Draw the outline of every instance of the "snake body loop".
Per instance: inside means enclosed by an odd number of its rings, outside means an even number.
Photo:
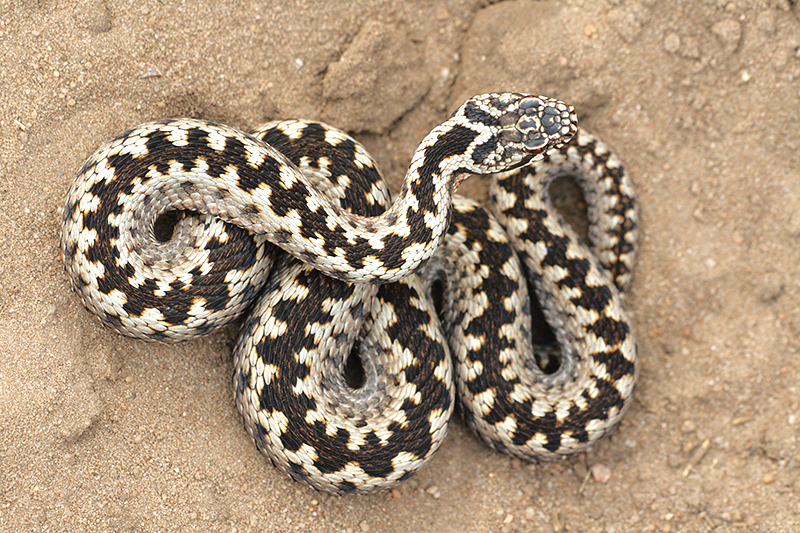
[[[441,445],[457,400],[467,421],[492,447],[528,460],[577,453],[609,432],[628,406],[637,373],[635,343],[620,294],[630,282],[638,224],[629,177],[603,144],[576,126],[573,108],[543,97],[501,93],[473,97],[423,139],[413,157],[400,193],[393,203],[377,169],[365,149],[346,134],[319,123],[294,120],[271,123],[249,133],[186,118],[146,124],[120,135],[85,162],[69,192],[63,217],[62,250],[66,271],[85,305],[116,331],[140,338],[171,343],[211,332],[249,309],[234,350],[234,398],[248,432],[274,465],[315,488],[344,494],[385,489],[415,473]],[[586,248],[549,205],[548,183],[562,174],[576,177],[589,206],[591,248]],[[558,354],[559,370],[547,375],[535,361],[540,348],[531,343],[530,305],[535,296],[558,342],[545,350]],[[491,191],[493,213],[454,195],[459,182],[471,173],[496,174]],[[156,240],[153,230],[161,216],[180,210],[171,239]],[[363,384],[349,385],[342,371],[351,357],[358,357],[364,370]],[[441,313],[435,311],[433,288],[440,279],[444,288]]]

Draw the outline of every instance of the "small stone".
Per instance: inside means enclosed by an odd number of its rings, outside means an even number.
[[[597,34],[598,30],[597,26],[594,23],[590,22],[584,26],[584,34],[588,37],[592,37]]]
[[[73,98],[69,98],[67,101],[67,105],[71,107],[75,106],[76,102]]]
[[[503,521],[503,524],[510,524],[513,520],[514,518],[512,514],[507,514],[509,515],[506,515]]]
[[[429,487],[428,487],[425,492],[432,496],[434,499],[438,499],[441,495],[438,487],[439,486],[433,485]]]
[[[696,425],[693,421],[689,420],[685,420],[682,425],[681,429],[682,433],[690,433],[695,431],[696,429]]]
[[[82,2],[78,2],[73,12],[73,16],[78,26],[91,32],[97,34],[106,32],[110,30],[112,26],[112,18],[111,11],[102,0],[85,0]]]
[[[735,48],[739,43],[741,36],[741,24],[735,20],[729,19],[725,19],[713,25],[711,31],[716,35],[730,48]]]
[[[599,483],[606,483],[610,480],[612,473],[610,469],[606,466],[600,463],[599,463],[592,466],[591,469],[592,475],[594,480]]]
[[[762,483],[766,485],[766,484],[770,484],[774,482],[775,481],[775,477],[773,473],[766,473],[762,478]]]
[[[361,523],[360,521],[359,527],[362,532],[366,533],[370,531],[370,527],[368,523],[366,521],[362,521]]]
[[[679,36],[675,33],[670,33],[665,37],[664,42],[664,46],[666,51],[670,53],[676,53],[680,48],[681,41]]]

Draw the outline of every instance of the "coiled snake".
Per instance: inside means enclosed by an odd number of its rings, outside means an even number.
[[[234,351],[235,400],[248,431],[274,464],[313,487],[334,492],[362,492],[387,488],[409,477],[429,459],[444,439],[456,399],[466,420],[492,447],[529,460],[575,453],[599,439],[620,419],[632,394],[637,373],[636,348],[619,292],[629,284],[638,228],[630,180],[605,145],[577,127],[573,108],[553,99],[511,93],[476,95],[424,138],[413,157],[400,194],[393,204],[374,163],[363,147],[342,132],[319,123],[293,120],[268,124],[248,134],[211,123],[187,119],[159,121],[130,130],[99,149],[80,170],[68,194],[62,222],[62,255],[74,289],[104,323],[126,335],[169,343],[202,335],[225,325],[249,308]],[[564,173],[576,176],[589,206],[591,252],[548,204],[548,182]],[[532,344],[529,285],[533,290],[560,349],[558,370],[547,375],[536,362],[535,351],[552,352]],[[454,194],[459,182],[470,174],[496,174],[491,190],[494,215]],[[161,216],[174,211],[199,213],[180,216],[170,238],[155,239],[154,227]],[[349,357],[359,357],[364,373],[362,384],[348,384],[342,371]],[[291,255],[274,254],[276,245]],[[441,291],[440,310],[433,299]]]

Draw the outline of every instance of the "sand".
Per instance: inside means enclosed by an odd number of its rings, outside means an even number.
[[[800,531],[800,339],[800,7],[792,0],[668,0],[544,1],[346,2],[0,1],[0,527],[1,531],[32,531],[591,532]],[[395,193],[416,143],[469,96],[493,89],[554,95],[577,106],[582,123],[614,147],[636,183],[643,235],[629,303],[637,330],[642,370],[634,403],[619,427],[589,453],[558,462],[526,464],[489,450],[457,420],[437,455],[415,478],[388,493],[364,497],[339,497],[314,492],[277,471],[256,450],[233,405],[230,381],[233,328],[179,347],[129,340],[99,325],[71,291],[59,255],[60,211],[77,168],[104,140],[141,122],[171,116],[197,116],[245,129],[278,117],[322,119],[354,134],[375,156]],[[485,197],[485,179],[467,181],[461,191],[480,200]]]

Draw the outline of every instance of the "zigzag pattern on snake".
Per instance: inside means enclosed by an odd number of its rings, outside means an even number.
[[[318,123],[288,121],[267,125],[249,134],[208,123],[184,119],[143,125],[105,145],[84,165],[70,191],[63,218],[62,247],[66,268],[85,305],[108,325],[130,336],[169,342],[203,334],[225,324],[250,307],[234,353],[236,403],[255,442],[282,470],[316,488],[337,492],[361,492],[387,488],[415,473],[432,455],[445,436],[454,403],[454,376],[464,418],[492,447],[529,459],[575,453],[599,439],[619,420],[632,395],[636,374],[636,348],[618,291],[629,283],[637,230],[635,205],[628,176],[602,143],[576,128],[572,108],[550,99],[505,93],[475,96],[427,136],[416,151],[398,199],[393,204],[370,157],[360,145],[341,132]],[[594,252],[589,251],[548,205],[548,183],[561,173],[575,174],[587,198]],[[558,370],[549,376],[538,367],[530,339],[529,296],[525,270],[562,353]],[[491,192],[501,224],[472,202],[452,198],[459,181],[471,173],[493,173],[522,168],[498,176]],[[153,228],[160,215],[179,209],[206,214],[182,217],[166,243],[153,238]],[[341,368],[353,355],[363,363],[364,383],[354,388],[345,382]],[[440,324],[430,292],[441,279],[444,287]],[[273,255],[271,242],[301,261]]]

